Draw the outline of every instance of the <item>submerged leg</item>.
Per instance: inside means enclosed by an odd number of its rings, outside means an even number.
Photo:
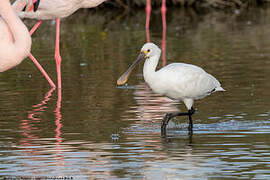
[[[181,112],[171,113],[167,113],[164,117],[161,124],[161,131],[162,135],[165,135],[166,133],[166,127],[171,119],[177,116],[189,116],[189,125],[188,130],[191,131],[192,131],[193,127],[192,118],[192,114],[196,113],[195,112],[194,108],[193,107],[189,110],[187,111],[189,112]]]

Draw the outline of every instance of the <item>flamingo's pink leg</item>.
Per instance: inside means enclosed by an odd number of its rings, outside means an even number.
[[[146,41],[149,42],[150,42],[150,38],[149,27],[150,22],[151,8],[151,0],[146,0],[146,22],[145,26],[146,32]]]
[[[41,20],[39,21],[34,25],[30,31],[30,35],[32,36],[32,35],[38,28],[43,21]]]
[[[146,0],[146,26],[145,24],[146,29],[149,29],[150,18],[151,8],[151,0]]]
[[[51,87],[55,88],[56,87],[54,83],[43,68],[31,53],[30,52],[29,57],[36,66],[44,76],[47,80],[51,86]]]
[[[58,88],[61,89],[61,58],[59,45],[60,41],[60,18],[57,18],[56,21],[56,35],[55,50],[55,58],[56,62],[57,74],[58,84]]]
[[[163,27],[166,27],[166,0],[162,0],[162,5],[161,9],[162,17]]]
[[[162,65],[165,66],[166,64],[166,0],[162,0],[162,5],[161,9],[162,19],[163,28],[163,32],[162,37],[163,35],[162,42]]]
[[[56,87],[54,83],[44,69],[35,58],[30,52],[29,57],[37,67],[47,80],[52,87],[54,88]],[[30,35],[31,35],[35,32],[42,22],[42,20],[41,20],[37,22],[30,31]]]

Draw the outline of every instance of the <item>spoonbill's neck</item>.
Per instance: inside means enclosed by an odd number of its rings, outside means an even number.
[[[145,61],[143,69],[143,75],[146,82],[149,83],[154,76],[155,76],[156,68],[157,67],[160,56],[160,53],[147,59]]]

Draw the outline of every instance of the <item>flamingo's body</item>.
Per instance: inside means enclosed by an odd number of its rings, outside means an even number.
[[[41,0],[39,6],[38,11],[34,12],[19,12],[18,15],[22,18],[28,18],[40,20],[46,20],[60,18],[68,17],[79,9],[82,8],[92,8],[97,6],[105,1],[106,0]]]
[[[7,70],[19,64],[29,55],[31,48],[31,37],[27,28],[24,24],[16,14],[9,1],[10,0],[1,0],[0,7],[0,63],[0,72],[2,72]],[[20,4],[17,4],[17,9],[23,9],[23,6],[20,6]]]
[[[216,78],[199,67],[194,65],[182,63],[173,63],[166,66],[156,71],[156,69],[161,54],[161,50],[153,43],[146,43],[142,48],[140,54],[137,59],[125,73],[118,79],[117,84],[120,85],[124,84],[128,79],[128,77],[135,66],[140,60],[145,59],[143,70],[143,76],[146,82],[151,88],[155,92],[166,96],[172,99],[183,101],[187,108],[188,112],[173,113],[169,113],[164,117],[162,125],[162,131],[165,132],[166,125],[167,125],[170,119],[176,116],[189,115],[189,128],[191,131],[193,126],[191,117],[194,112],[193,106],[194,100],[201,99],[210,94],[217,91],[224,91],[219,82]]]
[[[56,19],[56,32],[55,53],[56,66],[57,70],[58,88],[61,89],[61,58],[59,45],[60,39],[60,18],[63,18],[68,16],[72,14],[77,10],[81,8],[92,8],[97,6],[105,1],[106,0],[41,0],[39,6],[38,10],[35,12],[18,12],[18,15],[22,18],[28,18],[40,20],[33,28],[33,30],[29,31],[32,33],[38,28],[42,21],[43,20]],[[45,75],[45,76],[50,83],[53,87],[55,86],[53,82],[51,82],[50,78]],[[16,0],[19,1],[21,0]]]

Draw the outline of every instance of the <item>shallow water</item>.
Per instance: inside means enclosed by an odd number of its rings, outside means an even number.
[[[159,179],[270,179],[270,101],[269,83],[270,71],[270,10],[266,8],[233,13],[213,12],[195,12],[189,9],[168,9],[167,20],[166,38],[163,32],[160,11],[154,10],[151,17],[150,39],[158,45],[166,45],[166,52],[162,59],[162,63],[181,62],[191,63],[200,66],[220,80],[226,92],[218,92],[195,103],[194,126],[193,136],[189,136],[187,129],[187,117],[176,118],[169,126],[166,138],[162,138],[160,132],[160,122],[166,112],[186,111],[184,105],[153,93],[144,82],[142,75],[142,64],[138,66],[131,76],[128,88],[116,88],[116,81],[137,56],[142,44],[146,42],[145,19],[145,11],[135,11],[128,14],[108,11],[104,12],[81,11],[62,21],[61,28],[62,77],[63,85],[62,92],[51,88],[29,59],[10,71],[0,74],[0,176],[17,176],[46,177],[59,176],[87,179],[116,179],[120,178]],[[54,21],[48,21],[34,34],[32,52],[56,82],[56,74],[54,58]],[[34,21],[25,21],[30,28]]]

